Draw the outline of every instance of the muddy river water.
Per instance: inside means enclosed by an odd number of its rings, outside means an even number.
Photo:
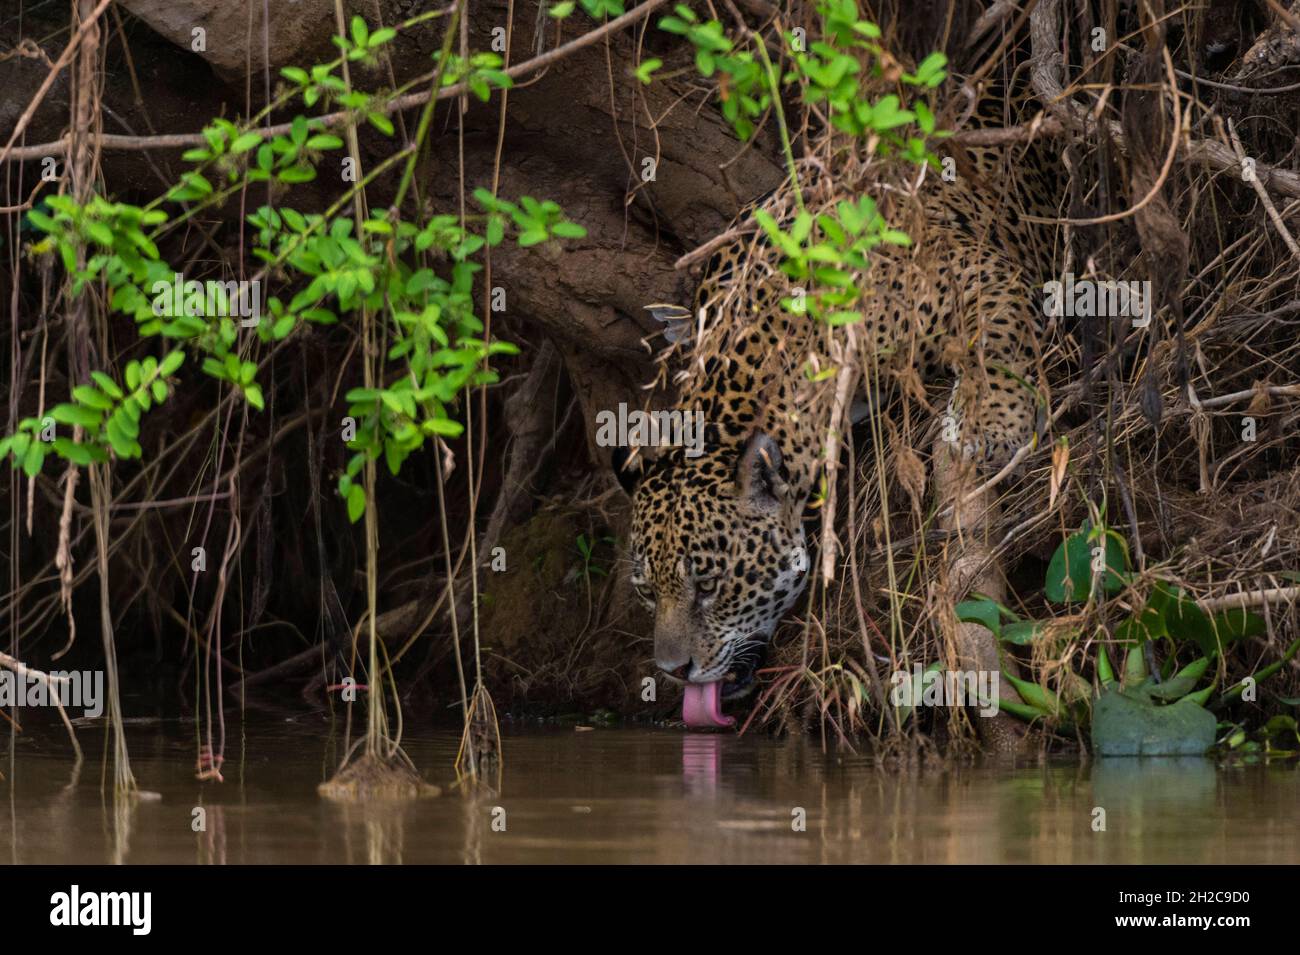
[[[823,754],[815,741],[683,732],[669,729],[507,729],[499,791],[470,797],[448,790],[458,738],[454,732],[408,732],[404,747],[428,781],[445,787],[443,796],[410,803],[335,804],[318,797],[315,786],[334,771],[341,743],[324,722],[307,719],[229,726],[222,784],[194,780],[194,726],[179,721],[130,726],[129,743],[135,775],[159,800],[116,805],[100,796],[104,731],[82,729],[86,759],[78,768],[58,727],[5,736],[0,761],[0,863],[621,863],[988,862],[1101,863],[1300,863],[1300,773],[1294,763],[1223,768],[1206,759],[1063,761],[1020,766],[990,765],[907,772],[880,769],[863,757]]]

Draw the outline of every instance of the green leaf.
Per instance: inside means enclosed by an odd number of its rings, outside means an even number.
[[[1206,657],[1212,658],[1220,652],[1221,648],[1236,640],[1265,633],[1266,625],[1262,617],[1244,609],[1231,609],[1210,618],[1195,601],[1190,598],[1179,588],[1159,580],[1142,612],[1136,619],[1154,636],[1169,636],[1175,639],[1193,641]]]
[[[281,170],[277,175],[277,179],[287,184],[297,184],[312,181],[316,178],[316,171],[312,166],[296,165]]]
[[[461,423],[450,419],[438,418],[425,422],[425,426],[431,433],[448,437],[458,437],[463,433],[464,427]]]
[[[1236,608],[1220,613],[1211,619],[1221,642],[1226,643],[1248,637],[1264,634],[1267,630],[1267,624],[1263,617],[1243,608]]]
[[[1001,638],[1003,642],[1015,645],[1028,645],[1032,643],[1035,637],[1044,632],[1047,625],[1045,621],[1026,620],[1008,624],[1002,628]]]
[[[34,209],[28,212],[27,218],[34,226],[47,233],[51,233],[57,231],[58,227],[53,219],[38,210]]]
[[[307,148],[318,150],[334,150],[342,147],[343,141],[337,136],[326,134],[311,136],[305,144]]]
[[[1093,548],[1104,546],[1104,571],[1102,575],[1102,587],[1109,592],[1116,592],[1124,587],[1123,575],[1126,570],[1126,555],[1121,538],[1113,531],[1103,529],[1094,533],[1089,522],[1081,530],[1072,534],[1059,545],[1050,562],[1046,575],[1044,593],[1048,600],[1058,603],[1086,601],[1091,593],[1093,570]],[[1104,536],[1104,545],[1098,538]]]
[[[1031,723],[1045,718],[1045,714],[1038,708],[1014,701],[1002,699],[998,701],[998,711],[1004,711],[1026,722]]]
[[[1125,657],[1122,683],[1127,688],[1138,686],[1147,678],[1148,673],[1144,651],[1142,645],[1134,645],[1128,649]]]
[[[364,19],[358,15],[354,15],[351,21],[351,33],[354,44],[359,47],[367,47],[369,38],[369,31]]]
[[[95,388],[88,385],[82,385],[73,389],[73,397],[81,404],[90,408],[100,410],[107,410],[113,407],[113,400]]]
[[[295,315],[289,314],[285,314],[275,321],[271,328],[271,337],[277,341],[281,340],[287,336],[293,329],[296,323]]]
[[[1098,679],[1103,687],[1113,684],[1116,679],[1115,673],[1107,649],[1099,643],[1097,647],[1097,657],[1096,670]]]
[[[980,624],[997,636],[1001,634],[1001,616],[997,603],[987,598],[978,598],[959,602],[954,609],[959,621]]]
[[[649,85],[652,80],[652,74],[663,65],[663,61],[658,58],[650,58],[641,62],[636,68],[635,73],[638,80],[644,85]]]
[[[395,476],[399,474],[400,468],[404,455],[401,449],[395,441],[391,440],[386,440],[384,448],[385,461],[391,474]]]
[[[123,435],[134,442],[139,433],[139,419],[140,411],[134,401],[129,398],[123,404],[110,418],[110,422],[116,421]]]
[[[565,221],[554,225],[551,230],[556,237],[576,239],[585,237],[588,231],[582,226],[576,223]]]
[[[98,243],[108,248],[112,248],[114,240],[113,232],[110,228],[102,223],[92,221],[86,223],[85,228],[88,235]]]
[[[66,437],[57,437],[52,444],[56,452],[66,459],[77,465],[82,466],[90,464],[94,459],[90,446],[77,443]]]
[[[55,405],[48,413],[56,421],[60,423],[79,426],[90,429],[98,428],[102,420],[102,414],[97,410],[70,403]]]
[[[1191,692],[1204,674],[1209,664],[1208,658],[1200,657],[1182,669],[1173,677],[1160,684],[1152,684],[1146,689],[1150,696],[1167,702],[1171,702],[1180,698]]]
[[[321,324],[333,324],[337,322],[338,318],[332,311],[322,308],[314,308],[303,312],[302,317],[306,320]]]
[[[247,151],[258,145],[262,140],[261,134],[255,132],[247,132],[235,139],[230,148],[231,154],[239,154]]]
[[[1188,694],[1184,699],[1204,708],[1216,686],[1212,683],[1201,690]]]
[[[209,181],[199,173],[193,172],[185,174],[182,179],[186,186],[200,197],[208,195],[213,192],[213,188]]]
[[[347,509],[350,522],[355,523],[364,515],[366,506],[366,496],[364,488],[360,485],[354,484],[349,487],[347,494]]]
[[[1167,635],[1166,622],[1162,611],[1156,606],[1153,598],[1138,612],[1120,622],[1115,631],[1116,638],[1124,642],[1139,642],[1158,639]]]
[[[918,125],[924,133],[928,134],[933,133],[935,126],[935,119],[934,115],[924,102],[919,100],[913,105],[917,116]]]
[[[1038,684],[1020,679],[1004,672],[1003,677],[1009,681],[1021,696],[1024,701],[1045,715],[1055,717],[1060,716],[1064,710],[1058,697],[1050,691],[1046,690]]]
[[[40,441],[33,441],[27,449],[22,464],[22,469],[27,478],[34,478],[41,470],[47,450],[46,445]]]
[[[177,371],[183,362],[186,354],[180,350],[173,350],[164,357],[159,366],[158,372],[159,376],[164,378],[169,377]]]

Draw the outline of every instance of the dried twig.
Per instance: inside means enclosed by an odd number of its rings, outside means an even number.
[[[1265,208],[1271,222],[1295,258],[1300,262],[1300,247],[1285,225],[1267,192],[1255,175],[1244,176],[1254,189]],[[1228,131],[1234,152],[1243,169],[1246,168],[1246,155],[1233,122],[1229,117],[1227,124]]]
[[[21,676],[36,679],[46,684],[50,699],[54,703],[67,730],[76,755],[77,764],[82,761],[83,755],[72,724],[68,717],[59,694],[55,689],[54,684],[66,684],[70,682],[70,676],[56,677],[27,666],[15,658],[0,651],[0,664]]]
[[[641,5],[569,42],[502,71],[513,79],[521,77],[560,61],[608,36],[632,26],[666,4],[670,0],[646,0]],[[206,141],[202,133],[188,133],[151,136],[127,136],[104,134],[99,137],[98,145],[101,150],[132,151],[159,149],[181,149],[203,146]],[[4,152],[0,153],[0,161],[37,159],[63,151],[66,147],[66,139],[13,149],[8,148],[27,123],[21,121]],[[401,96],[381,107],[381,111],[387,114],[426,104],[430,98],[429,90]],[[354,116],[350,111],[337,111],[313,119],[324,127],[341,126]],[[288,134],[291,130],[291,122],[249,130],[265,139]],[[439,101],[457,98],[469,92],[468,83],[459,83],[439,90],[434,98]],[[39,103],[39,98],[28,109],[32,114]],[[113,0],[102,0],[101,10]],[[43,99],[43,88],[37,96]]]

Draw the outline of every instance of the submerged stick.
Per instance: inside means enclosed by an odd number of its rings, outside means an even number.
[[[56,677],[27,666],[15,658],[0,651],[0,665],[5,667],[22,676],[38,679],[46,684],[52,691],[52,684],[56,683],[65,684],[71,681],[69,677]],[[67,730],[76,755],[76,760],[79,765],[83,758],[83,754],[71,722],[57,693],[51,692],[50,697],[53,701]]]

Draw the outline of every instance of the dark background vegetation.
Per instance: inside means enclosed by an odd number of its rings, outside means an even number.
[[[478,533],[485,673],[503,709],[554,714],[605,706],[630,711],[649,659],[648,625],[617,570],[627,505],[607,473],[606,452],[589,440],[596,410],[643,402],[646,383],[664,381],[653,361],[660,329],[643,308],[653,302],[688,302],[700,269],[675,263],[723,231],[743,206],[780,184],[783,164],[770,124],[749,145],[736,141],[678,39],[653,28],[657,16],[549,66],[511,91],[503,127],[498,100],[440,105],[431,149],[417,177],[429,208],[455,212],[466,193],[491,182],[500,141],[500,194],[555,199],[589,234],[577,243],[494,253],[490,282],[506,289],[506,311],[492,316],[493,333],[522,347],[487,397],[487,422],[476,447],[452,441],[454,459],[483,456],[477,513],[472,521],[466,467],[457,466],[446,485],[452,558],[460,561],[467,533]],[[344,363],[356,332],[346,324],[304,330],[272,364],[266,412],[249,417],[234,458],[229,428],[213,415],[219,388],[196,373],[144,430],[145,460],[114,467],[112,602],[128,710],[194,698],[196,665],[210,638],[222,641],[226,688],[243,687],[249,707],[326,706],[341,654],[365,611],[364,548],[333,488],[347,454],[338,434],[347,389],[360,383]],[[1219,252],[1249,238],[1254,259],[1230,275],[1219,262],[1181,308],[1189,315],[1213,296],[1233,295],[1238,333],[1158,353],[1151,385],[1127,392],[1125,426],[1145,449],[1158,444],[1150,421],[1180,410],[1150,404],[1178,394],[1187,363],[1223,358],[1222,392],[1292,382],[1296,264],[1265,222],[1253,191],[1212,163],[1180,163],[1151,218],[1074,231],[1074,251],[1113,268],[1183,279],[1213,265]],[[269,0],[272,29],[263,36],[261,5],[126,0],[103,19],[100,131],[141,137],[193,132],[212,116],[240,117],[258,108],[279,67],[329,58],[333,2]],[[1153,551],[1171,555],[1192,540],[1208,546],[1201,579],[1251,571],[1248,546],[1233,550],[1231,536],[1266,518],[1278,521],[1276,561],[1297,552],[1295,403],[1267,420],[1267,449],[1208,490],[1187,424],[1163,446],[1165,456],[1126,462],[1141,488],[1133,516]],[[399,669],[406,705],[429,714],[456,700],[441,528],[434,503],[435,463],[427,452],[380,485],[380,631],[392,653],[410,644]],[[1211,3],[1170,11],[1164,39],[1179,69],[1221,83],[1196,92],[1235,122],[1250,154],[1295,177],[1298,93],[1261,95],[1250,88],[1300,82],[1300,54],[1275,3]],[[1,617],[27,659],[46,661],[70,639],[55,562],[61,495],[52,465],[34,484],[7,473]],[[11,423],[68,392],[65,315],[49,307],[61,279],[24,255],[21,215],[6,213],[0,238],[3,378]],[[996,78],[1025,80],[1032,50],[1028,18],[1010,3],[902,2],[867,5],[901,56],[945,49],[961,75],[994,58]],[[1073,150],[1071,215],[1096,217],[1131,205],[1163,156],[1134,139],[1124,149],[1053,102],[1034,106],[1065,129],[1053,142]],[[69,4],[63,0],[6,0],[0,19],[0,138],[3,142],[69,38]],[[468,48],[491,49],[492,30],[511,21],[512,63],[559,45],[593,25],[579,14],[560,25],[538,15],[537,3],[474,0],[469,17]],[[226,277],[241,272],[241,204],[233,203],[175,236],[165,255],[191,278]],[[144,203],[178,178],[180,149],[104,149],[97,170],[105,194]],[[79,503],[73,518],[76,642],[63,665],[96,665],[96,600],[89,509]],[[356,78],[376,90],[426,71],[443,35],[437,21],[399,38],[379,70]],[[1072,69],[1090,27],[1101,22],[1141,50],[1130,4],[1069,2],[1055,5],[1072,35]],[[211,568],[236,517],[240,546],[220,620],[209,620],[216,574],[190,574],[190,547],[206,544]],[[55,141],[69,125],[69,77],[64,71],[17,145]],[[1041,526],[1023,539],[1010,574],[1032,588],[1061,528]],[[0,205],[20,206],[40,175],[36,161],[0,167]],[[389,24],[423,7],[403,0],[351,0],[347,9]],[[755,0],[718,6],[720,18],[762,26],[776,6]],[[295,208],[319,211],[337,193],[326,175],[292,193]],[[1107,398],[1093,396],[1063,421],[1086,444]],[[185,41],[196,8],[220,7],[202,55]],[[114,321],[110,341],[118,363],[140,352],[130,321]],[[1207,420],[1213,459],[1230,456],[1234,420]],[[663,78],[646,87],[632,73],[641,57],[663,58]],[[1120,85],[1149,80],[1130,66],[1111,65],[1096,82]],[[393,141],[362,131],[366,162],[387,156]],[[1286,182],[1273,193],[1294,233],[1296,192]],[[816,24],[811,8],[782,4],[787,24]],[[1114,94],[1123,122],[1140,120],[1139,103]],[[505,546],[508,572],[491,571],[491,551]],[[655,181],[641,181],[643,157],[658,157]],[[370,203],[387,201],[396,182],[379,182]],[[1149,370],[1135,359],[1123,374],[1140,383]],[[1261,314],[1277,320],[1262,340],[1255,332]],[[1163,496],[1144,478],[1158,472],[1169,482]],[[1201,124],[1194,137],[1221,140],[1221,131]],[[1228,501],[1221,496],[1253,482],[1257,489]],[[399,126],[399,140],[413,130],[414,111]],[[465,600],[456,601],[462,629],[470,618]]]

